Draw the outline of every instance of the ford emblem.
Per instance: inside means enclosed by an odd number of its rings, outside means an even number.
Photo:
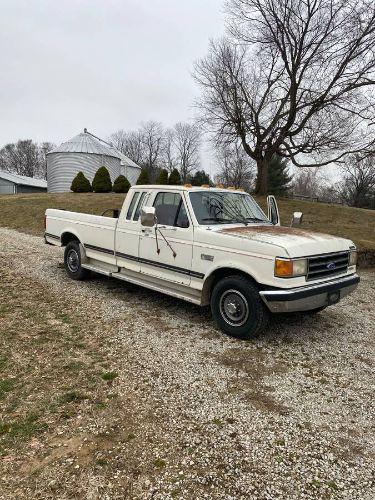
[[[326,267],[328,268],[326,269],[333,270],[336,268],[336,264],[333,262],[329,262],[331,263],[328,263]]]

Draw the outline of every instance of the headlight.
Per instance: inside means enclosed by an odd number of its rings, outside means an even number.
[[[307,273],[307,259],[295,259],[279,258],[275,258],[275,277],[288,278],[300,276],[305,276]]]
[[[349,257],[349,266],[353,266],[357,265],[357,250],[350,250]]]

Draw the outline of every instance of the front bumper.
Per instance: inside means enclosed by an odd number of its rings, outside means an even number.
[[[360,280],[358,274],[355,274],[334,279],[323,283],[286,290],[279,289],[275,290],[266,290],[260,291],[260,296],[271,312],[278,313],[286,312],[307,311],[330,305],[336,303],[342,298],[354,291]]]

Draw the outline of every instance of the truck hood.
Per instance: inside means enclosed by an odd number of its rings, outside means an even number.
[[[235,238],[239,238],[281,247],[285,250],[290,257],[306,256],[347,250],[354,244],[349,240],[322,233],[306,231],[302,229],[278,226],[240,226],[238,227],[222,228],[217,231],[223,234]]]

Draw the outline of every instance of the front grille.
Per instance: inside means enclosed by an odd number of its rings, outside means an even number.
[[[324,278],[339,274],[345,273],[348,267],[349,261],[349,251],[341,252],[327,254],[323,254],[318,256],[308,257],[308,267],[307,280],[315,280]]]

